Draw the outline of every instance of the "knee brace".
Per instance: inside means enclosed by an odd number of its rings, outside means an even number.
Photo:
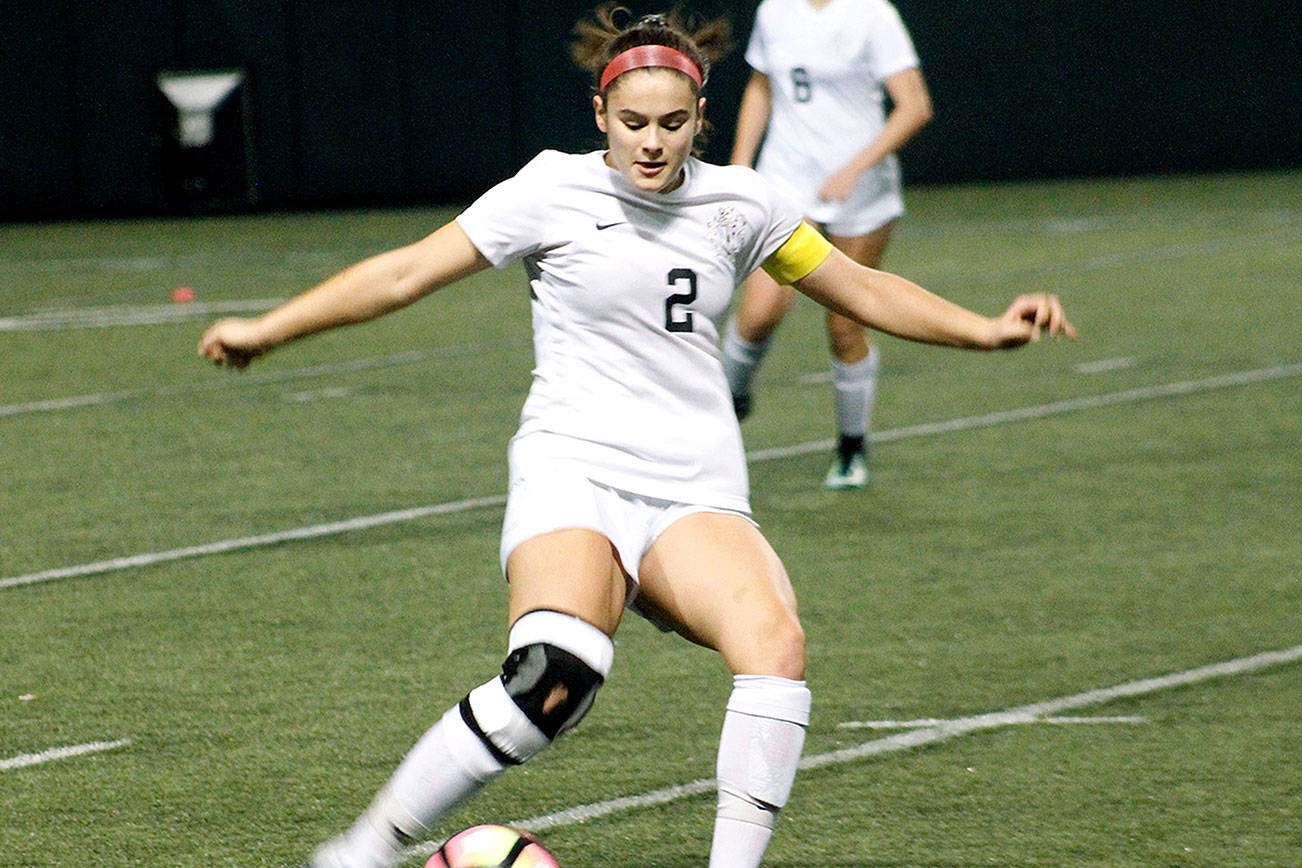
[[[603,632],[576,617],[553,611],[533,611],[519,618],[509,634],[509,651],[500,676],[470,692],[460,705],[460,716],[502,765],[523,763],[581,720],[590,707],[613,662],[613,643]]]

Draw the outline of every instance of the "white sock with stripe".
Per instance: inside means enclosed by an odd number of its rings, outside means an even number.
[[[766,850],[780,809],[786,804],[796,773],[810,712],[811,696],[804,682],[772,676],[737,675],[727,708],[720,742],[717,766],[719,794],[709,868],[757,868]]]
[[[470,797],[509,766],[523,762],[546,747],[552,741],[528,716],[509,693],[501,675],[472,690],[465,700],[446,712],[417,742],[367,809],[346,833],[323,846],[313,859],[322,868],[390,868],[406,846],[425,837],[430,826],[447,811]],[[603,677],[609,674],[613,660],[613,643],[602,631],[570,615],[547,611],[534,611],[519,618],[508,636],[509,653],[547,643],[575,655]]]
[[[317,858],[324,866],[339,865],[345,868],[387,868],[395,863],[404,847],[425,837],[428,828],[438,817],[475,793],[507,767],[493,757],[481,740],[464,721],[459,706],[451,709],[421,737],[368,808],[344,835],[328,844]]]

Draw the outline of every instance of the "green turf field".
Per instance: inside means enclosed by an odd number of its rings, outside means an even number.
[[[766,863],[771,866],[1299,866],[1302,853],[1302,173],[917,189],[886,267],[990,314],[1021,290],[1060,293],[1082,338],[993,356],[885,341],[870,490],[831,494],[819,488],[833,431],[819,309],[805,302],[785,326],[757,387],[755,415],[745,424],[756,516],[793,574],[809,639],[815,711],[802,772]],[[292,866],[351,820],[433,718],[496,670],[504,651],[504,589],[496,564],[506,446],[528,383],[531,356],[526,285],[519,267],[483,274],[387,319],[285,348],[240,376],[199,362],[193,345],[216,309],[256,310],[363,256],[422,236],[454,213],[447,210],[0,226],[0,866]],[[685,868],[704,865],[714,801],[707,791],[729,678],[714,656],[630,618],[620,630],[614,673],[581,728],[444,821],[440,835],[475,822],[528,821],[568,868]],[[168,301],[180,284],[198,294],[188,306]],[[579,823],[570,809],[595,805],[595,817]]]

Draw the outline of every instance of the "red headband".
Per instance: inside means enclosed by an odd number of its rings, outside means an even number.
[[[693,80],[699,89],[703,84],[702,71],[698,65],[682,52],[667,46],[655,44],[637,46],[621,53],[611,60],[602,73],[600,80],[599,91],[604,93],[612,81],[619,76],[634,69],[655,67],[673,69],[683,73]]]

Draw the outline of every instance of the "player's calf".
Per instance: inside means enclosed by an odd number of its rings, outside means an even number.
[[[509,653],[500,675],[473,690],[422,736],[369,807],[348,832],[319,849],[310,864],[315,868],[387,868],[399,861],[403,850],[414,841],[421,840],[438,817],[470,796],[508,767],[525,762],[584,717],[613,663],[613,642],[601,631],[578,618],[553,611],[533,611],[519,618],[509,634]]]

